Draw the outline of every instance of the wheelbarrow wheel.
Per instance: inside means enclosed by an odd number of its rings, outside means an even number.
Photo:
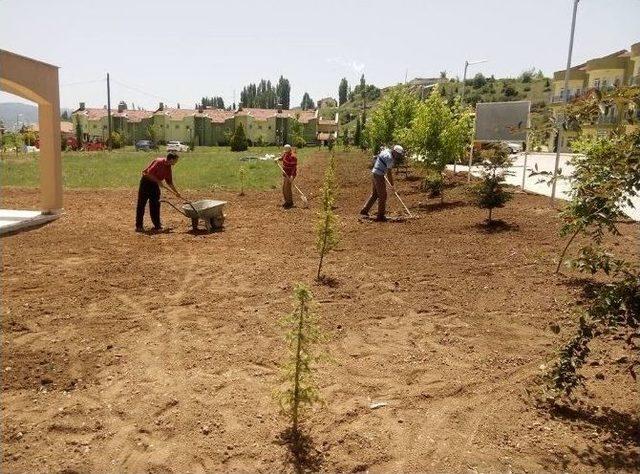
[[[193,218],[191,219],[192,223],[192,227],[193,231],[197,231],[198,225],[198,218]]]

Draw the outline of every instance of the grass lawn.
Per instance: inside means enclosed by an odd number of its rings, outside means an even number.
[[[282,150],[278,147],[254,147],[245,152],[231,152],[228,147],[198,147],[192,152],[182,153],[180,160],[173,170],[176,187],[186,189],[209,189],[213,187],[228,189],[240,189],[240,169],[243,165],[247,171],[245,187],[255,189],[268,189],[278,184],[279,170],[273,163],[256,159],[243,161],[242,158],[262,156],[266,153],[279,154]],[[91,188],[124,188],[137,186],[141,172],[153,158],[164,155],[164,149],[152,152],[135,151],[131,146],[110,152],[62,152],[64,186],[68,189]],[[0,161],[0,184],[4,186],[35,187],[39,186],[38,154],[16,156],[10,153],[3,155]],[[298,157],[302,162],[315,148],[298,149]]]

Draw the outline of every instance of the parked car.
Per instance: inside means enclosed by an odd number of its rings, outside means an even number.
[[[503,142],[503,145],[508,149],[510,154],[512,154],[519,153],[523,151],[523,144],[520,142]]]
[[[150,140],[139,140],[135,143],[135,147],[136,151],[142,150],[143,151],[149,151],[157,148],[155,144]]]
[[[167,144],[167,150],[168,152],[172,151],[177,152],[185,152],[189,151],[189,147],[179,141],[168,141]]]

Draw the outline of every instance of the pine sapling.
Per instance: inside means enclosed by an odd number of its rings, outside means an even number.
[[[244,196],[245,195],[244,190],[245,186],[246,174],[246,170],[244,166],[241,166],[239,170],[240,183],[241,187],[240,196]]]
[[[322,210],[319,214],[316,245],[320,255],[317,276],[318,281],[322,281],[322,266],[325,255],[331,250],[335,248],[338,242],[338,234],[336,226],[336,217],[333,211],[337,187],[335,175],[335,161],[332,154],[326,170],[322,190]]]
[[[305,285],[299,283],[294,290],[294,311],[283,319],[283,323],[286,329],[286,339],[289,350],[289,357],[283,368],[283,381],[287,385],[285,389],[279,392],[278,397],[282,411],[289,417],[291,424],[291,434],[298,439],[301,416],[305,409],[309,408],[319,399],[313,375],[313,366],[318,358],[314,351],[314,345],[321,340],[321,336],[316,315],[313,310],[313,295]]]

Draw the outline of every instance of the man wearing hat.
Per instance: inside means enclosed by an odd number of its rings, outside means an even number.
[[[400,160],[404,154],[403,146],[395,145],[391,149],[387,148],[383,148],[375,158],[374,165],[372,171],[372,191],[368,200],[360,212],[360,214],[367,217],[371,208],[377,200],[378,202],[377,214],[375,220],[381,222],[388,220],[385,215],[386,207],[387,193],[385,175],[392,187],[394,182],[392,169],[395,161]]]

